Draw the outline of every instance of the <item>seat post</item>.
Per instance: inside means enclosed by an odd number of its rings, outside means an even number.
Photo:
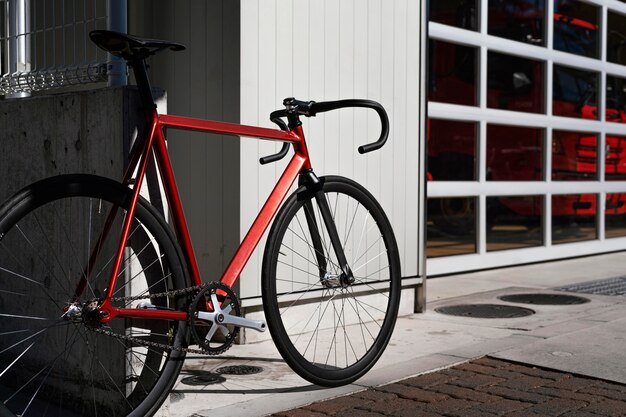
[[[136,80],[143,107],[144,105],[145,110],[151,110],[157,108],[155,103],[147,73],[147,67],[144,59],[136,58],[129,61],[135,75]]]

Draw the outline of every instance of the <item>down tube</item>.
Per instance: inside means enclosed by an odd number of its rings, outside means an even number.
[[[224,273],[220,281],[231,287],[235,284],[239,276],[259,242],[263,234],[272,220],[301,170],[307,160],[305,157],[295,154],[287,167],[256,218]]]

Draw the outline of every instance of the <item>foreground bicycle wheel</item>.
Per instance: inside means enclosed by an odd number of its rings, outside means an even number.
[[[348,179],[334,176],[322,178],[324,195],[328,202],[347,260],[355,279],[353,283],[348,284],[340,279],[341,271],[313,193],[302,187],[288,199],[278,215],[269,235],[263,262],[263,305],[272,337],[285,361],[302,377],[315,384],[326,386],[336,386],[350,383],[360,377],[371,368],[381,355],[389,340],[396,320],[400,296],[400,265],[397,247],[391,226],[379,204],[363,187]]]
[[[154,414],[172,387],[183,363],[184,352],[140,345],[127,338],[114,338],[103,331],[179,347],[186,344],[186,323],[116,318],[105,325],[89,322],[87,313],[70,318],[66,311],[73,299],[81,277],[88,276],[88,284],[77,300],[83,305],[104,295],[125,212],[130,200],[130,189],[108,179],[84,175],[67,175],[48,179],[25,188],[0,208],[0,416],[148,416]],[[120,298],[136,295],[149,295],[184,287],[185,275],[179,252],[159,215],[145,201],[139,201],[114,296]],[[143,301],[153,304],[150,308],[184,308],[186,300],[161,297]],[[110,212],[115,213],[107,239],[97,243]],[[117,300],[113,306],[134,308],[140,301]],[[99,249],[97,261],[90,269],[88,260],[97,245]]]

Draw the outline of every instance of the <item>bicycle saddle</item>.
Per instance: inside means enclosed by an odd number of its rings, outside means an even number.
[[[141,38],[130,35],[112,31],[104,30],[93,30],[89,35],[91,40],[99,47],[115,56],[121,57],[127,60],[140,59],[144,59],[151,55],[166,49],[174,51],[181,51],[187,49],[184,45],[168,41],[152,39]]]

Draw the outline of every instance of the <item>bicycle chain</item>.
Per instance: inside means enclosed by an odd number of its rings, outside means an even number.
[[[148,341],[138,338],[126,335],[119,334],[102,328],[92,328],[85,326],[91,331],[121,340],[149,347],[157,348],[169,351],[178,351],[186,353],[190,353],[206,355],[217,355],[228,349],[221,351],[216,351],[208,352],[202,349],[197,349],[186,347],[179,347],[166,344]],[[196,294],[211,284],[207,283],[198,285],[181,289],[152,294],[126,297],[115,297],[111,298],[111,302],[129,302],[146,299]]]

